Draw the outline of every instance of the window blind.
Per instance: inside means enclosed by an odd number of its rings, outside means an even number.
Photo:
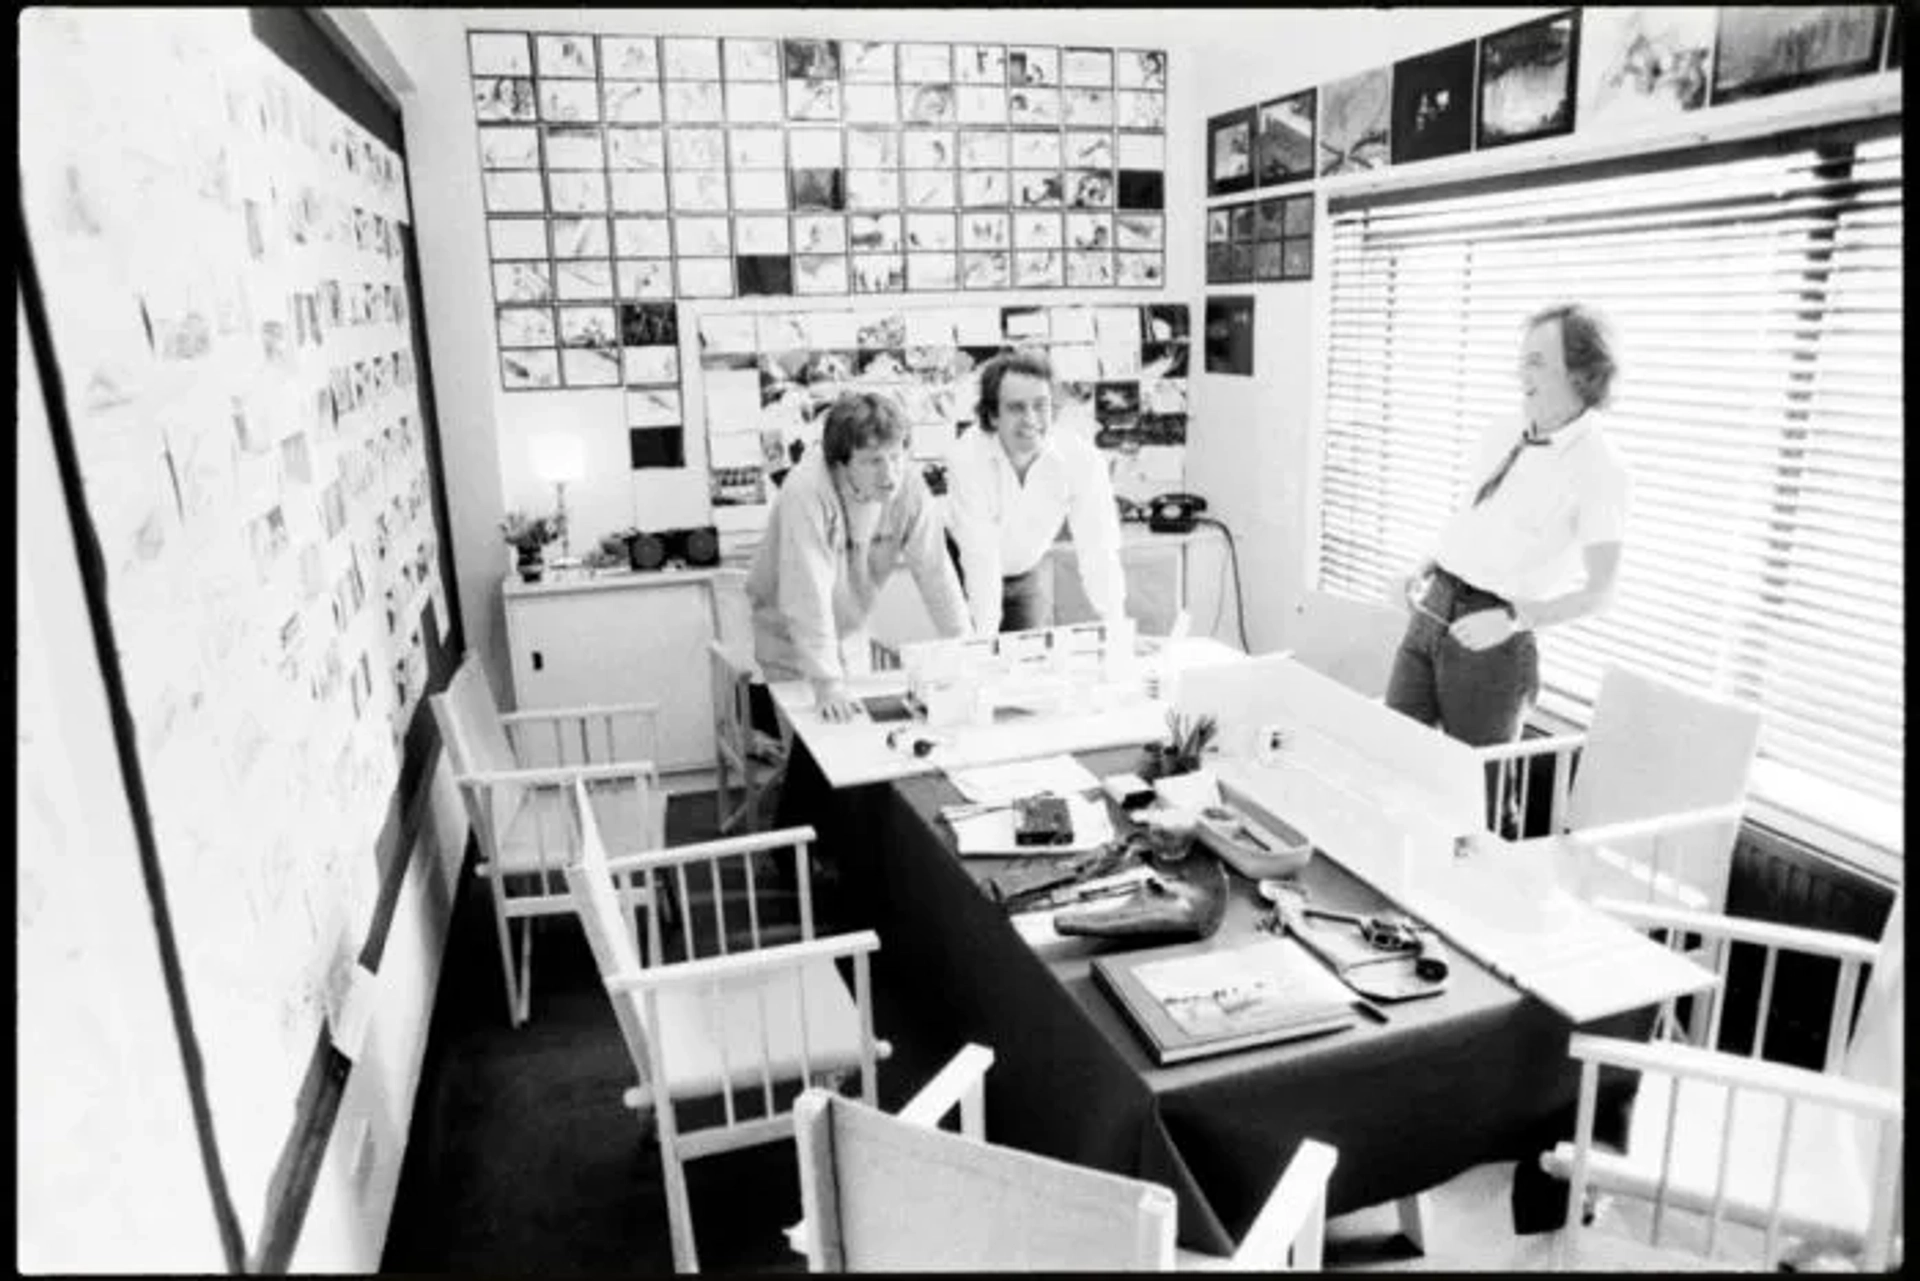
[[[1634,498],[1617,599],[1602,616],[1549,630],[1542,639],[1542,706],[1583,723],[1604,666],[1625,665],[1757,706],[1765,716],[1753,792],[1768,803],[1891,851],[1900,844],[1904,749],[1902,158],[1897,126],[1880,125],[1725,146],[1552,174],[1336,200],[1330,205],[1331,302],[1316,576],[1321,590],[1372,600],[1432,549],[1445,519],[1471,496],[1470,447],[1488,418],[1519,413],[1516,365],[1523,320],[1537,308],[1572,299],[1596,305],[1612,319],[1619,359],[1610,431],[1633,476]]]

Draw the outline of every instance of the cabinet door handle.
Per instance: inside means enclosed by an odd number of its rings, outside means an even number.
[[[543,655],[541,651],[536,650],[531,652],[531,664],[534,671],[543,671],[544,663]]]

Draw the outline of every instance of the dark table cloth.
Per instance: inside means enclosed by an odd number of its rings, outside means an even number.
[[[810,822],[820,831],[822,916],[840,926],[871,926],[882,936],[881,964],[958,1038],[990,1046],[997,1058],[986,1080],[988,1135],[998,1143],[1164,1184],[1178,1196],[1182,1245],[1219,1254],[1233,1249],[1303,1137],[1319,1139],[1340,1150],[1328,1194],[1329,1215],[1420,1192],[1484,1161],[1535,1156],[1569,1131],[1578,1073],[1566,1054],[1571,1027],[1563,1017],[1443,943],[1452,972],[1447,993],[1388,1007],[1385,1025],[1369,1020],[1332,1035],[1157,1068],[1136,1032],[1091,976],[1091,957],[1126,946],[1105,940],[1044,960],[1017,932],[982,884],[1008,864],[993,858],[961,859],[938,809],[963,799],[942,774],[834,791],[796,738],[780,806],[781,823]],[[1363,912],[1388,909],[1383,896],[1318,851],[1301,878],[1316,905]],[[1231,903],[1221,930],[1199,949],[1246,939],[1264,908],[1250,881],[1229,871]],[[1137,768],[1141,752],[1131,747],[1079,755],[1096,776]],[[1588,1030],[1643,1037],[1651,1016],[1635,1014],[1601,1022]]]

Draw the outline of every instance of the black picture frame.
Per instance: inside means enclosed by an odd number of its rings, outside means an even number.
[[[1480,38],[1475,114],[1475,147],[1482,149],[1567,134],[1574,129],[1580,29],[1579,10],[1568,9]]]
[[[1710,104],[1714,106],[1873,72],[1881,66],[1884,37],[1892,6],[1722,6],[1716,31]],[[1804,50],[1845,48],[1851,43],[1853,56],[1832,56],[1820,66],[1804,66]]]
[[[1255,162],[1256,186],[1263,187],[1307,179],[1314,176],[1317,152],[1317,88],[1310,88],[1260,104],[1257,110],[1255,141]],[[1304,134],[1286,123],[1289,116],[1304,121]]]
[[[1208,123],[1205,168],[1208,178],[1207,192],[1210,197],[1248,191],[1254,187],[1254,140],[1256,125],[1256,111],[1252,106],[1211,117]]]
[[[1204,368],[1207,373],[1252,377],[1254,370],[1253,346],[1254,330],[1254,297],[1250,295],[1219,295],[1206,298],[1204,329]]]
[[[1477,41],[1469,40],[1394,64],[1390,143],[1391,163],[1396,166],[1466,152],[1472,145]]]

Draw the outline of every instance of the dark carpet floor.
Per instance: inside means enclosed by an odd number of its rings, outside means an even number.
[[[518,1030],[509,1025],[492,913],[483,884],[469,873],[462,882],[454,913],[402,1174],[383,1258],[383,1270],[421,1272],[671,1272],[672,1263],[658,1145],[620,1100],[636,1077],[577,921],[557,916],[536,921],[531,1018]],[[702,1270],[722,1272],[804,1272],[804,1261],[789,1251],[781,1230],[800,1218],[798,1179],[790,1143],[695,1159],[686,1166]],[[878,1074],[880,1104],[895,1110],[932,1075],[958,1045],[911,1020],[917,1002],[890,982],[884,948],[874,961],[875,1026],[895,1049]],[[667,830],[671,845],[713,836],[713,797],[703,794],[672,797]]]

